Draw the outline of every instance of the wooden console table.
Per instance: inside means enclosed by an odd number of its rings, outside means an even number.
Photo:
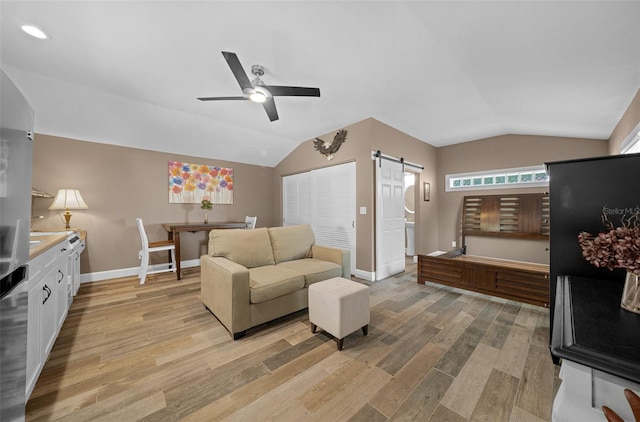
[[[467,255],[463,255],[459,249],[451,252],[437,256],[419,255],[418,260],[418,283],[423,284],[427,281],[438,283],[500,297],[545,307],[549,306],[549,265]]]
[[[163,228],[168,232],[168,240],[173,240],[175,247],[176,268],[177,278],[179,281],[181,278],[181,260],[180,237],[180,232],[189,232],[193,233],[203,231],[209,231],[213,229],[242,229],[246,228],[246,224],[243,220],[242,222],[222,222],[200,223],[162,223]]]

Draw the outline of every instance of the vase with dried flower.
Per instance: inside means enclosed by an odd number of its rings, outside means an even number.
[[[212,205],[211,198],[208,196],[203,196],[201,202],[201,209],[205,210],[204,215],[204,223],[208,225],[208,211],[212,211]]]
[[[577,237],[582,250],[582,254],[586,260],[597,267],[607,268],[611,271],[615,268],[624,268],[626,272],[625,283],[621,300],[621,307],[629,311],[640,314],[640,214],[635,213],[630,217],[622,216],[620,227],[615,227],[603,213],[603,222],[608,230],[595,236],[586,232],[581,232]]]

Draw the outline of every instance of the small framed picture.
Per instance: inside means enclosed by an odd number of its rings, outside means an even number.
[[[430,201],[430,183],[426,182],[425,181],[423,185],[424,187],[424,201]]]

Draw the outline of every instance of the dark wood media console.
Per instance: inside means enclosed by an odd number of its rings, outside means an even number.
[[[438,256],[418,255],[418,283],[423,284],[427,281],[478,292],[540,306],[549,307],[549,265],[515,261],[469,255],[464,255],[460,249]]]

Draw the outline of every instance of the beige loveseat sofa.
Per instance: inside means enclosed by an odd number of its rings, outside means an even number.
[[[313,231],[310,225],[251,229],[230,229],[212,230],[209,235],[208,254],[201,257],[201,299],[204,304],[228,330],[235,340],[245,335],[247,329],[308,307],[308,285],[334,277],[350,277],[350,256],[347,250],[316,245]]]

